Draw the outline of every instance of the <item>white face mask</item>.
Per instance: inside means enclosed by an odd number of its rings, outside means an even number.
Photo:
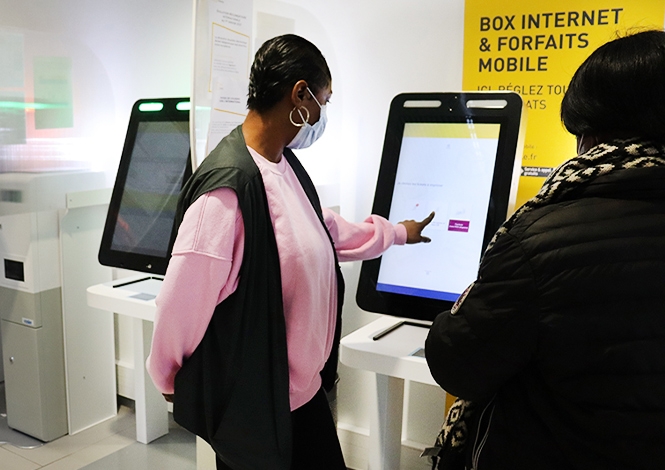
[[[308,91],[320,107],[320,117],[318,121],[312,125],[307,122],[305,122],[291,142],[287,146],[287,148],[294,149],[302,149],[311,146],[314,142],[320,138],[324,131],[327,122],[326,105],[321,105],[308,87],[307,88]],[[303,114],[300,114],[303,119],[304,122]]]

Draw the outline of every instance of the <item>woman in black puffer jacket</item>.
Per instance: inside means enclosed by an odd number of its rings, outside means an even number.
[[[426,341],[427,362],[435,379],[446,391],[461,398],[445,424],[454,447],[467,437],[463,452],[467,467],[480,470],[503,469],[665,469],[665,31],[645,31],[611,41],[595,51],[575,73],[563,101],[561,114],[564,125],[578,140],[579,155],[552,172],[538,195],[516,212],[495,235],[482,260],[477,281],[462,295],[452,310],[438,315]],[[456,419],[464,407],[471,410],[467,425]]]

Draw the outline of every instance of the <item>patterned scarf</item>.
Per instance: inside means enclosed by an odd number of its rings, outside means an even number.
[[[565,162],[553,171],[546,180],[537,195],[528,201],[522,206],[499,228],[485,250],[485,254],[492,248],[498,238],[509,231],[524,214],[540,207],[555,203],[564,201],[570,197],[572,192],[584,187],[588,183],[596,178],[621,169],[652,167],[665,165],[665,145],[634,138],[625,140],[616,140],[609,143],[602,143],[594,147],[587,152]]]
[[[665,166],[665,145],[636,138],[599,144],[588,151],[563,163],[548,176],[538,194],[523,205],[498,229],[485,250],[486,255],[500,237],[507,233],[526,213],[541,207],[574,198],[576,193],[596,178],[623,169]],[[468,438],[468,426],[477,408],[473,402],[457,398],[450,409],[434,446],[435,452],[430,451],[429,455],[434,455],[433,469],[438,468],[447,469],[464,468],[465,453],[464,449]],[[482,408],[481,422],[488,412],[487,429],[489,429],[493,409],[492,400]],[[474,462],[474,468],[487,435],[480,440],[476,440],[472,458]],[[453,314],[457,312],[458,304],[453,309]]]

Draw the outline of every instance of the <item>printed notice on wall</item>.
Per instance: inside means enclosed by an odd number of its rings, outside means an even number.
[[[485,0],[465,0],[465,15],[463,88],[468,91],[499,90],[515,91],[522,96],[527,112],[527,127],[520,182],[517,198],[517,208],[536,194],[547,176],[553,169],[576,154],[575,139],[563,127],[559,116],[561,101],[572,75],[582,62],[599,46],[608,41],[632,31],[648,28],[662,29],[665,15],[665,2],[649,1],[638,2],[626,0],[621,1],[593,0],[581,1],[565,0],[534,2],[530,0],[514,0],[510,2],[489,2]]]
[[[234,128],[243,123],[247,113],[246,105],[247,97],[247,91],[249,82],[248,78],[231,74],[222,74],[214,80],[212,99],[212,118],[210,124],[207,144],[208,152],[216,147],[223,138],[231,132]]]
[[[211,54],[209,88],[212,95],[212,105],[206,150],[206,155],[215,148],[219,141],[245,120],[246,112],[247,89],[251,60],[251,42],[253,11],[253,2],[249,0],[209,0]]]
[[[212,54],[210,80],[210,90],[212,93],[212,85],[215,77],[226,74],[244,77],[248,77],[251,60],[250,42],[252,29],[252,2],[245,0],[210,0],[211,38],[211,48]]]

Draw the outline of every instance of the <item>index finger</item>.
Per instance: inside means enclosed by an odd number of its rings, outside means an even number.
[[[435,213],[433,210],[429,215],[429,216],[424,219],[420,222],[419,223],[421,226],[423,228],[429,224],[433,219],[435,215]]]

